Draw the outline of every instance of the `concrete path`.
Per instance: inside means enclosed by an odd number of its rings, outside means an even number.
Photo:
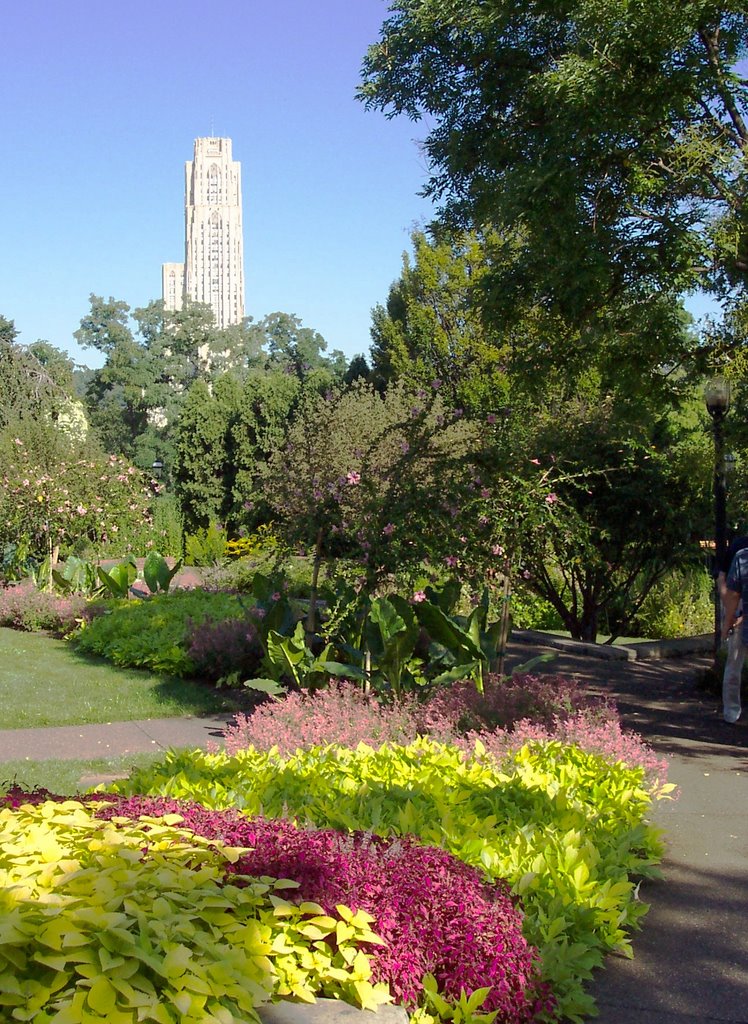
[[[82,725],[12,730],[0,730],[0,762],[9,760],[90,759],[163,750],[173,747],[205,748],[209,741],[220,744],[225,727],[231,720],[231,716],[224,714],[204,718],[188,717],[105,723],[98,725]]]
[[[600,1009],[599,1024],[748,1024],[748,707],[742,720],[732,727],[723,723],[717,698],[699,688],[698,682],[710,659],[696,655],[662,661],[605,660],[558,650],[549,672],[577,675],[591,691],[614,698],[626,726],[637,731],[670,762],[670,779],[681,787],[679,800],[658,804],[654,819],[667,832],[668,852],[663,867],[664,880],[641,884],[640,897],[652,906],[634,940],[634,960],[610,956],[590,987]],[[203,719],[192,718],[0,732],[0,759],[86,758],[177,747],[205,747],[210,740],[219,741],[225,716]],[[509,668],[542,651],[535,641],[531,644],[511,644]]]
[[[591,690],[616,700],[624,725],[638,732],[669,761],[669,779],[681,788],[678,800],[658,803],[653,819],[665,831],[669,850],[662,866],[663,880],[642,883],[639,895],[651,908],[633,938],[634,960],[610,956],[589,989],[599,1007],[598,1024],[748,1024],[748,707],[736,725],[723,723],[718,699],[697,685],[710,660],[707,656],[659,661],[602,661],[563,652],[548,667],[548,671],[577,675]],[[514,648],[511,660],[526,657],[527,648]]]

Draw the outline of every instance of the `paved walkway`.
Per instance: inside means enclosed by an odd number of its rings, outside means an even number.
[[[652,907],[634,939],[635,959],[609,957],[604,970],[597,973],[590,989],[600,1007],[599,1024],[748,1024],[748,713],[736,726],[723,724],[717,698],[699,689],[697,682],[710,660],[696,655],[662,661],[608,661],[562,652],[547,670],[579,676],[590,689],[615,699],[625,725],[639,732],[670,761],[670,779],[682,788],[679,800],[658,805],[654,819],[666,831],[669,844],[661,881],[643,883],[640,896]],[[87,758],[181,746],[204,747],[209,740],[218,740],[225,719],[219,716],[207,719],[192,718],[0,732],[0,759]],[[537,647],[514,643],[510,649],[509,667],[539,652]]]

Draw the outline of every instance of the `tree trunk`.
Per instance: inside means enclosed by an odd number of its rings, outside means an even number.
[[[317,534],[310,593],[310,599],[306,625],[307,642],[309,643],[316,631],[316,615],[319,571],[321,566],[323,545],[323,528],[320,527]]]

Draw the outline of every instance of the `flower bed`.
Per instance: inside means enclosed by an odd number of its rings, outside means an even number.
[[[514,896],[522,900],[524,936],[541,951],[543,978],[550,983],[561,1013],[575,1020],[593,1010],[582,984],[611,950],[631,956],[630,933],[647,907],[635,898],[635,878],[652,874],[663,852],[660,838],[645,821],[652,800],[643,768],[610,763],[602,757],[556,741],[525,745],[499,766],[466,756],[461,750],[423,738],[404,747],[385,744],[380,749],[314,748],[285,757],[276,751],[263,752],[170,754],[160,763],[110,787],[121,795],[153,795],[197,802],[211,809],[237,808],[249,816],[290,817],[299,822],[346,832],[367,831],[383,836],[412,835],[425,844],[443,849],[479,870],[489,882],[508,881]]]
[[[637,737],[623,733],[613,709],[590,702],[570,681],[525,677],[476,695],[468,686],[455,686],[424,705],[409,697],[392,707],[368,702],[351,686],[334,687],[310,699],[296,695],[264,706],[232,731],[228,752],[168,754],[161,762],[78,802],[11,790],[0,813],[0,874],[13,898],[0,925],[0,994],[0,1021],[28,1006],[44,1024],[103,1020],[132,1024],[141,1019],[180,1024],[201,1020],[247,1021],[263,999],[331,995],[370,1008],[392,998],[412,1009],[419,1024],[495,1017],[496,1024],[527,1024],[559,1016],[576,1022],[595,1010],[583,984],[610,951],[631,955],[630,934],[647,907],[636,898],[636,879],[655,873],[663,844],[646,820],[653,800],[669,794],[658,760]],[[447,743],[419,734],[428,728]]]

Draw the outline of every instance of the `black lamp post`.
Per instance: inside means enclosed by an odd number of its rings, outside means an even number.
[[[156,478],[160,478],[162,474],[163,470],[163,463],[160,459],[156,459],[152,464],[153,473]]]
[[[704,396],[707,410],[712,419],[714,443],[714,471],[713,482],[715,537],[715,561],[714,565],[715,587],[715,615],[714,650],[715,656],[720,646],[721,624],[721,600],[717,583],[717,576],[723,564],[727,549],[727,527],[725,461],[723,421],[729,408],[731,395],[729,382],[722,378],[715,378],[706,385]]]

